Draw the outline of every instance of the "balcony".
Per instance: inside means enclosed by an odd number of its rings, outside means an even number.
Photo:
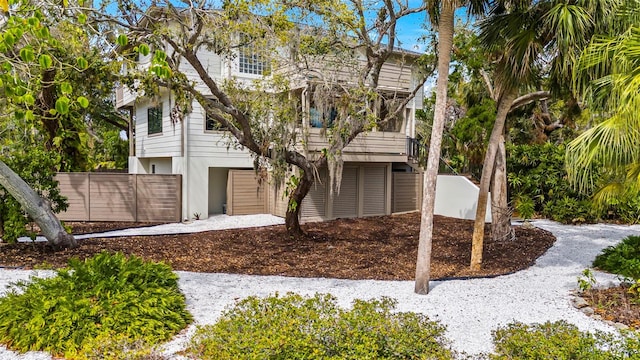
[[[125,107],[132,106],[135,102],[137,96],[135,92],[131,91],[130,89],[125,86],[121,85],[117,85],[115,91],[115,104],[116,108],[120,108]]]
[[[361,133],[342,151],[343,161],[390,162],[408,162],[407,147],[407,138],[403,133],[393,132],[372,131],[365,133]],[[325,148],[329,147],[328,141],[321,133],[321,129],[313,128],[309,130],[308,146],[307,147],[310,154],[319,153]]]

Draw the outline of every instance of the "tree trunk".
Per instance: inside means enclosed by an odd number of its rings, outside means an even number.
[[[51,210],[47,202],[40,197],[33,189],[2,161],[0,161],[0,185],[6,189],[8,193],[16,199],[26,210],[29,215],[38,225],[44,235],[51,245],[58,248],[76,248],[78,245],[73,235],[67,233],[59,221]]]
[[[438,74],[436,86],[436,98],[433,123],[426,171],[424,175],[423,196],[419,242],[416,269],[415,292],[419,294],[428,294],[429,290],[433,228],[433,221],[435,202],[435,195],[443,131],[445,123],[447,96],[447,86],[453,39],[455,6],[452,1],[442,1],[442,9],[439,20],[438,29]]]
[[[470,263],[471,270],[477,270],[481,269],[486,211],[489,188],[495,160],[500,141],[503,136],[505,122],[507,114],[515,97],[515,92],[511,90],[507,90],[500,98],[498,103],[497,110],[496,119],[493,127],[484,161],[478,198],[472,243],[471,264]]]
[[[289,197],[285,220],[285,225],[289,236],[296,238],[304,235],[300,225],[299,216],[303,199],[306,197],[314,183],[314,177],[312,169],[300,169],[301,173],[300,180],[296,187]]]
[[[491,186],[492,205],[491,208],[492,216],[491,233],[493,241],[499,241],[512,240],[514,237],[514,232],[511,223],[511,210],[509,207],[507,199],[507,183],[505,139],[503,134],[499,140],[498,149],[496,154],[495,165]]]

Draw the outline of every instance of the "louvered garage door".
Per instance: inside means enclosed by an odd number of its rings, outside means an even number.
[[[333,218],[340,218],[357,217],[358,203],[358,168],[352,167],[346,167],[343,169],[342,180],[340,189],[340,193],[334,195],[333,208]]]
[[[319,175],[319,181],[317,178],[310,191],[305,198],[302,203],[301,216],[303,219],[308,218],[320,218],[326,216],[326,171],[322,170]]]
[[[232,215],[261,214],[266,212],[266,207],[265,184],[259,185],[256,175],[254,170],[229,170],[228,174],[227,189],[227,214]]]
[[[386,167],[382,166],[376,166],[374,167],[364,167],[364,181],[363,204],[363,215],[367,216],[378,215],[385,215],[386,185]]]

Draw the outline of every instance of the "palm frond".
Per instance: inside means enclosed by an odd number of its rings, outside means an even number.
[[[566,161],[569,180],[580,191],[587,192],[594,188],[596,179],[599,173],[599,169],[605,168],[613,172],[626,171],[627,166],[637,162],[640,157],[640,131],[640,119],[628,116],[623,110],[613,116],[585,132],[568,144],[566,154]]]

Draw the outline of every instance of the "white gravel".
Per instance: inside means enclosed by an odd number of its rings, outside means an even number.
[[[584,330],[614,331],[612,327],[584,315],[570,305],[571,291],[577,287],[577,278],[603,248],[616,243],[626,236],[640,233],[640,226],[601,225],[567,226],[544,220],[533,223],[538,227],[551,231],[558,239],[554,246],[530,268],[510,275],[487,279],[454,280],[432,283],[429,295],[423,296],[413,293],[413,281],[364,281],[296,278],[273,276],[257,276],[179,272],[180,286],[186,296],[188,309],[194,316],[195,324],[164,346],[165,353],[172,359],[182,359],[176,353],[183,349],[196,325],[214,323],[223,309],[238,300],[251,295],[264,296],[275,293],[295,292],[310,295],[317,292],[334,294],[342,306],[349,306],[354,299],[368,299],[388,296],[398,300],[397,310],[423,313],[445,325],[454,349],[475,355],[492,351],[491,332],[500,326],[516,321],[531,323],[565,320]],[[15,270],[0,270],[0,295],[4,292],[5,285],[16,280],[27,279],[30,275],[45,276],[51,272]],[[52,359],[48,354],[32,352],[20,355],[0,347],[0,359],[22,360]],[[209,230],[217,222],[210,219],[187,225],[164,225],[163,231],[169,232],[191,226],[199,231]],[[268,225],[269,221],[280,224],[282,219],[258,216],[246,219],[241,223],[234,216],[219,223],[235,222],[238,227],[251,226],[249,220],[263,221],[258,226]],[[614,276],[596,272],[598,283],[604,287],[617,281]],[[155,230],[125,230],[131,235]],[[110,232],[116,237],[123,233]]]

